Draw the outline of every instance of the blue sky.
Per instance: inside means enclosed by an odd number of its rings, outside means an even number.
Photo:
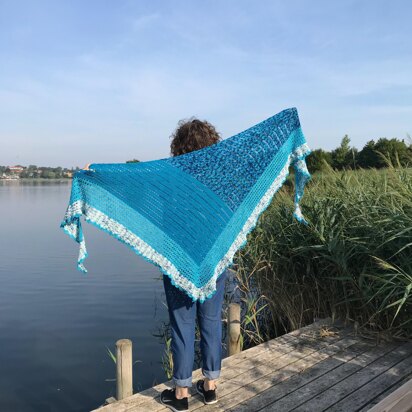
[[[338,145],[343,135],[348,134],[353,145],[360,149],[368,140],[383,137],[406,138],[407,133],[412,133],[412,2],[396,0],[284,1],[194,1],[59,0],[47,1],[0,0],[0,165],[27,164],[70,167],[102,162],[122,162],[133,157],[143,161],[169,157],[170,137],[179,119],[195,116],[211,121],[225,139],[288,107],[297,106],[303,130],[310,147],[330,150]]]

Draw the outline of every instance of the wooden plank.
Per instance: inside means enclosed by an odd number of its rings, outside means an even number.
[[[412,380],[411,379],[379,403],[369,410],[369,412],[412,412]]]
[[[235,364],[245,359],[252,358],[261,354],[266,353],[273,349],[277,347],[295,340],[295,338],[288,335],[285,335],[279,338],[271,340],[255,346],[251,348],[238,353],[231,356],[225,357],[222,361],[222,367],[231,364]]]
[[[305,338],[305,346],[302,345],[302,340],[296,340],[286,345],[282,345],[268,354],[263,354],[251,359],[247,359],[244,361],[231,367],[222,368],[222,378],[221,382],[232,379],[238,380],[238,373],[233,373],[232,371],[240,367],[245,371],[249,373],[254,373],[253,369],[262,366],[262,367],[257,373],[262,373],[267,365],[274,362],[278,365],[277,360],[282,357],[282,362],[286,359],[288,354],[292,354],[295,352],[299,352],[303,354],[309,354],[321,347],[332,344],[340,339],[340,337],[333,337],[324,339],[321,341],[310,338]]]
[[[411,374],[401,378],[403,379],[397,382],[397,383],[390,387],[385,391],[381,393],[378,397],[374,398],[370,403],[358,411],[359,412],[363,412],[370,411],[371,408],[383,400],[387,397],[392,393],[412,379],[412,374]]]
[[[276,338],[270,340],[231,356],[227,357],[222,360],[222,367],[234,364],[241,360],[255,357],[259,354],[269,351],[273,348],[281,346],[292,341],[294,342],[298,342],[299,338],[315,338],[319,334],[319,330],[323,328],[332,328],[331,321],[327,319],[326,320],[320,321],[302,328],[298,331],[294,331]],[[333,328],[340,333],[346,333],[351,328]]]
[[[290,340],[290,338],[295,338],[299,337],[297,331],[293,331],[289,333],[262,343],[251,348],[245,350],[238,354],[233,355],[229,357],[224,358],[221,363],[224,363],[233,360],[233,359],[242,358],[242,356],[253,356],[259,352],[266,350],[273,345],[277,345],[278,342],[282,342],[284,340]],[[312,336],[321,328],[331,328],[333,327],[330,322],[330,320],[323,320],[325,321],[315,323],[304,327],[299,330],[301,335],[305,337]],[[334,329],[339,330],[339,327]]]
[[[333,405],[338,401],[351,393],[358,388],[364,385],[371,380],[384,372],[411,354],[412,347],[412,343],[407,343],[400,346],[372,362],[368,363],[367,367],[363,366],[357,373],[353,373],[347,377],[323,392],[297,408],[296,411],[311,411],[315,410],[322,411],[327,409]]]
[[[274,376],[272,379],[272,385],[266,388],[259,380],[253,383],[262,388],[262,392],[256,396],[229,409],[230,412],[247,412],[253,410],[259,410],[282,398],[321,376],[370,349],[370,345],[358,342],[354,344],[355,340],[348,338],[305,358],[308,362],[313,361],[307,365],[306,369],[301,371],[288,379],[277,384]],[[335,353],[330,350],[333,346]]]
[[[402,378],[404,376],[412,373],[412,356],[409,356],[385,372],[353,392],[348,396],[332,406],[328,411],[333,412],[343,412],[357,410],[370,403],[373,399]],[[412,384],[410,388],[412,391]]]
[[[308,401],[314,398],[316,395],[321,394],[329,388],[335,383],[339,382],[393,350],[397,346],[393,345],[381,345],[370,350],[339,366],[328,373],[307,384],[276,402],[263,409],[265,411],[288,411],[298,407]],[[312,410],[318,411],[323,410],[316,407]]]

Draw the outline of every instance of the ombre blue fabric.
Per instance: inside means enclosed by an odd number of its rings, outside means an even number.
[[[64,218],[60,225],[66,233],[78,242],[80,248],[77,267],[81,272],[87,272],[83,262],[87,256],[86,244],[80,221],[81,215],[88,222],[93,224],[129,246],[139,255],[159,267],[161,271],[169,277],[174,285],[185,292],[195,301],[210,298],[216,291],[216,280],[225,269],[233,264],[234,253],[246,244],[247,236],[255,226],[261,213],[267,208],[276,192],[285,181],[291,164],[295,171],[295,192],[293,216],[302,223],[308,224],[301,211],[299,203],[307,180],[311,177],[306,166],[305,157],[311,153],[301,128],[296,108],[289,108],[238,134],[205,148],[178,156],[151,161],[132,163],[94,163],[89,166],[90,170],[79,170],[73,177],[70,199]]]

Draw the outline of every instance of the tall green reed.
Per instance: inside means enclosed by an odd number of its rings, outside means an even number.
[[[262,297],[270,307],[270,314],[266,313],[265,323],[270,326],[272,337],[279,335],[282,330],[294,330],[318,317],[335,316],[356,322],[361,326],[399,336],[411,336],[412,328],[412,170],[389,165],[388,169],[347,171],[337,172],[330,168],[326,173],[314,174],[306,187],[301,206],[309,225],[305,226],[292,218],[293,202],[293,174],[275,197],[272,203],[262,215],[256,229],[250,235],[248,243],[235,257],[240,271],[253,274],[249,280],[258,285]]]

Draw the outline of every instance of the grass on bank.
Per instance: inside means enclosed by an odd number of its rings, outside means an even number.
[[[326,172],[314,174],[306,187],[301,203],[304,216],[309,222],[308,227],[292,218],[293,204],[293,175],[275,196],[273,202],[262,215],[256,228],[250,235],[248,243],[236,256],[238,274],[243,290],[244,301],[254,296],[262,298],[268,309],[260,313],[259,328],[244,328],[248,334],[255,333],[254,343],[258,343],[312,322],[316,318],[331,316],[355,322],[360,327],[397,337],[412,337],[412,169],[390,166],[386,169],[375,169],[337,172],[330,168]]]

